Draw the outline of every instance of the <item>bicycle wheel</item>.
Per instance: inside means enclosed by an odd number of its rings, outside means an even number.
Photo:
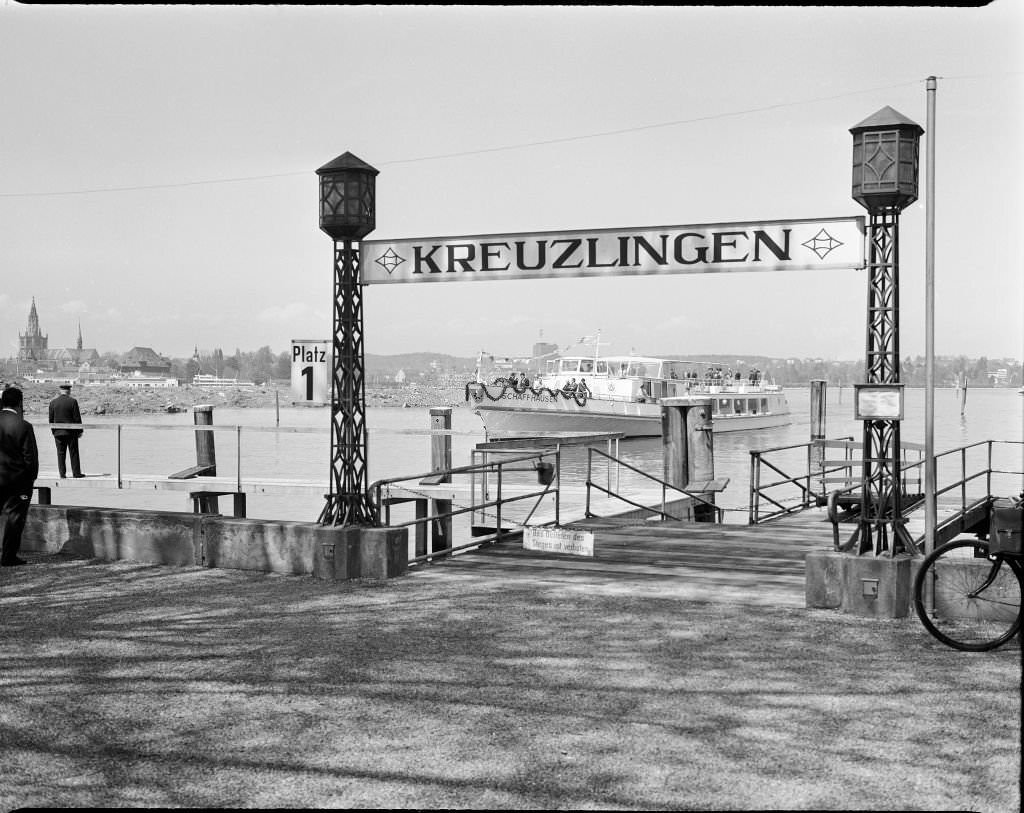
[[[926,629],[940,641],[955,649],[967,651],[984,651],[993,649],[1007,642],[1018,632],[1021,622],[1022,570],[1016,559],[990,555],[988,542],[974,539],[953,540],[938,548],[925,558],[915,579],[913,594],[916,612]],[[929,611],[924,604],[925,593],[928,586],[934,587],[934,608]]]

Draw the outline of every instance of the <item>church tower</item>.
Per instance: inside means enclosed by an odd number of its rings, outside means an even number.
[[[33,297],[29,315],[27,329],[25,334],[19,334],[19,347],[18,360],[41,362],[47,360],[48,336],[41,334],[35,301]]]
[[[79,352],[83,349],[83,340],[81,330],[81,324],[79,319],[78,328],[78,334],[76,347]]]

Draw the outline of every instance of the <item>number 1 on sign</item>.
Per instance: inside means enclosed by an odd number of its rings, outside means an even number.
[[[302,369],[300,375],[306,378],[306,401],[313,401],[313,366],[307,366]]]

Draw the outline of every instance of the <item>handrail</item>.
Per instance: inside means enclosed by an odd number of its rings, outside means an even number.
[[[588,465],[586,485],[586,506],[585,513],[587,517],[596,517],[590,510],[590,491],[592,487],[610,496],[634,506],[660,515],[662,519],[679,520],[664,510],[666,502],[665,497],[667,489],[671,489],[695,500],[714,509],[717,522],[721,523],[724,515],[724,509],[698,494],[668,483],[621,460],[598,449],[588,448]],[[591,478],[593,452],[609,460],[661,485],[662,489],[662,509],[660,510],[634,502],[613,491],[602,487],[593,482]]]
[[[422,563],[466,549],[499,542],[519,534],[521,530],[505,531],[502,526],[502,509],[504,505],[537,497],[533,508],[522,524],[528,522],[545,496],[554,493],[556,505],[556,521],[560,490],[557,483],[557,475],[541,489],[511,496],[503,496],[503,473],[507,471],[536,471],[546,457],[557,457],[557,451],[540,451],[508,459],[454,467],[417,474],[385,478],[374,481],[367,489],[367,495],[373,505],[377,517],[384,516],[384,524],[388,527],[398,528],[423,525],[423,540],[428,524],[492,507],[496,508],[496,530],[494,534],[474,538],[472,542],[435,549],[409,558],[409,564]],[[412,481],[419,487],[426,478],[444,478],[440,484],[449,484],[452,475],[486,473],[492,471],[497,473],[497,494],[495,499],[489,500],[484,492],[482,501],[477,503],[475,481],[471,484],[471,505],[428,515],[425,510],[413,520],[392,524],[391,519],[391,503],[384,495],[384,489],[390,486]],[[514,464],[531,461],[537,464],[530,468],[514,468]],[[425,500],[430,499],[426,494],[418,499]],[[415,492],[414,487],[406,489]]]
[[[845,449],[848,453],[861,449],[851,436],[837,439],[818,439],[805,443],[795,444],[750,451],[751,461],[750,493],[748,511],[748,524],[757,524],[807,509],[813,504],[823,505],[830,490],[824,488],[830,475],[845,472],[844,481],[850,482],[855,478],[854,468],[863,464],[863,460],[847,456],[846,460],[820,460],[820,468],[812,470],[812,450],[816,447]],[[806,448],[806,470],[794,477],[763,457],[768,454],[791,451]],[[767,489],[788,485],[795,487],[799,494],[798,498],[788,505],[766,493]],[[923,465],[923,460],[908,462],[904,459],[900,465],[901,480],[906,491],[907,473]],[[761,483],[761,467],[775,471],[784,479]],[[902,445],[904,451],[916,451],[921,454],[924,448],[920,445],[908,442]],[[821,479],[823,489],[820,494],[813,489],[811,481],[817,478]],[[859,481],[841,489],[840,493],[852,492],[860,487]],[[760,509],[762,500],[777,509],[764,514]]]

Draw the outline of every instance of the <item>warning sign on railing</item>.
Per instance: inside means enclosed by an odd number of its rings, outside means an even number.
[[[548,528],[526,527],[524,531],[523,544],[524,549],[544,552],[568,554],[594,557],[594,533],[587,531],[575,530],[567,528]]]

